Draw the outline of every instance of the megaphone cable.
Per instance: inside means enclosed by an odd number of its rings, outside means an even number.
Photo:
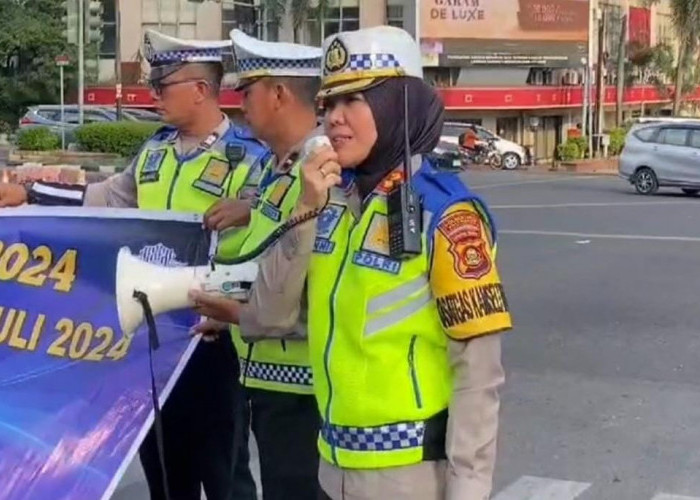
[[[290,219],[281,225],[266,238],[253,250],[245,254],[232,258],[226,258],[214,256],[212,260],[213,264],[230,265],[240,264],[254,259],[261,255],[264,251],[275,243],[285,234],[296,227],[317,217],[321,214],[328,204],[330,197],[330,192],[324,206],[320,208]]]
[[[275,230],[257,247],[248,253],[232,258],[224,258],[215,256],[212,260],[212,264],[231,265],[240,264],[255,259],[278,240],[286,233],[294,228],[319,216],[327,206],[330,198],[330,189],[327,198],[323,207],[290,219],[281,225]],[[295,163],[301,156],[303,162],[320,146],[331,146],[330,139],[324,135],[318,135],[310,138],[304,145],[300,154],[294,154],[287,160]]]
[[[164,441],[161,410],[157,393],[153,363],[153,352],[159,348],[159,341],[155,321],[147,294],[143,292],[134,290],[133,296],[141,305],[144,311],[144,316],[148,326],[148,346],[149,364],[152,404],[154,412],[154,428],[156,436],[156,443],[163,484],[163,493],[166,500],[170,500],[170,495],[165,464]]]

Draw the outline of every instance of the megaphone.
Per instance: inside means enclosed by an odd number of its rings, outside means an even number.
[[[146,262],[133,255],[127,247],[122,247],[118,253],[116,269],[116,298],[119,324],[124,335],[132,335],[145,319],[142,305],[134,296],[135,290],[144,293],[147,297],[154,316],[167,312],[192,307],[192,303],[188,297],[188,292],[193,289],[200,289],[206,292],[224,295],[242,301],[247,300],[249,291],[258,274],[258,264],[253,261],[232,265],[177,267],[167,267]]]

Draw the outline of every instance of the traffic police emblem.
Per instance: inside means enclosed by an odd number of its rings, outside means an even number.
[[[160,149],[158,150],[150,151],[147,155],[139,175],[139,184],[154,182],[159,181],[159,173],[166,155],[166,150]]]
[[[335,38],[330,44],[327,50],[324,65],[325,73],[334,73],[343,70],[348,65],[349,57],[347,49],[339,38]]]
[[[314,253],[328,254],[332,253],[335,247],[335,243],[331,239],[346,209],[345,205],[329,204],[322,212],[318,219],[317,232],[314,248]]]

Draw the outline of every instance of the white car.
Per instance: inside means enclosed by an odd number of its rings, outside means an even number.
[[[467,130],[467,128],[472,127],[476,130],[479,141],[486,143],[487,140],[494,139],[494,145],[503,158],[503,168],[509,170],[515,169],[528,162],[527,154],[525,148],[514,142],[502,138],[494,134],[481,126],[458,122],[444,122],[442,133],[440,140],[447,143],[458,144],[458,137]]]

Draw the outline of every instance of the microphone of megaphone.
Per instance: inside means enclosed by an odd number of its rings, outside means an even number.
[[[320,135],[312,137],[305,142],[301,149],[300,155],[302,159],[302,162],[306,161],[316,150],[323,146],[331,146],[330,139],[325,135]]]
[[[134,297],[134,292],[138,291],[146,294],[154,316],[167,312],[188,308],[194,305],[188,297],[188,292],[193,289],[200,289],[209,293],[217,293],[242,301],[247,300],[249,291],[258,274],[258,264],[252,261],[233,265],[218,265],[214,268],[209,266],[171,267],[162,266],[146,262],[131,254],[129,247],[122,247],[118,253],[116,271],[116,298],[119,323],[124,335],[132,335],[144,320],[143,305]]]

